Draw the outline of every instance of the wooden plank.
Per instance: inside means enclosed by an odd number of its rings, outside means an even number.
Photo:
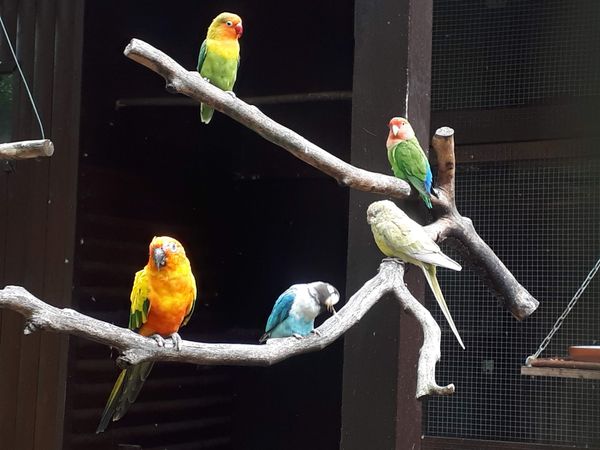
[[[600,379],[600,370],[567,368],[557,367],[537,367],[521,366],[521,375],[532,376],[542,376],[566,378],[585,379]]]
[[[79,153],[79,128],[83,19],[84,3],[67,0],[56,0],[55,19],[54,57],[53,96],[51,108],[52,125],[50,131],[58,150],[50,160],[50,177],[48,185],[49,205],[45,232],[47,241],[45,258],[44,297],[55,305],[63,307],[71,305],[72,295],[73,260],[75,236],[75,224],[77,193],[77,173]],[[63,448],[63,438],[69,337],[50,334],[46,334],[41,342],[38,380],[37,413],[35,419],[35,449]],[[52,389],[44,388],[52,385]]]
[[[13,240],[24,239],[23,248],[26,265],[21,269],[25,272],[19,275],[24,286],[43,297],[45,264],[44,255],[46,244],[45,228],[48,208],[48,194],[47,190],[50,166],[47,158],[32,164],[28,160],[18,163],[15,175],[22,176],[25,171],[29,174],[21,180],[28,185],[25,189],[29,192],[29,212],[27,216],[14,217],[16,221],[26,233],[14,235]],[[26,72],[38,111],[44,124],[49,125],[52,97],[52,72],[48,69],[53,67],[54,33],[54,0],[23,3],[24,9],[20,9],[19,16],[26,15],[31,22],[30,28],[25,29],[28,35],[27,40],[33,35],[33,46],[27,51],[20,53],[21,60],[26,57],[30,62],[31,69]],[[37,412],[38,378],[40,345],[42,337],[39,332],[29,336],[21,335],[21,347],[19,383],[17,387],[18,401],[16,412],[16,435],[15,450],[29,450],[34,447],[35,427],[35,419]],[[30,112],[24,126],[24,138],[42,137],[36,117]],[[25,111],[33,111],[27,96],[20,103]],[[19,34],[19,40],[24,38]]]
[[[575,446],[546,444],[542,444],[526,442],[511,442],[491,440],[483,440],[443,437],[438,437],[424,436],[422,443],[422,450],[566,450],[580,448]]]
[[[409,117],[420,138],[428,142],[429,112],[428,94],[429,84],[429,64],[431,29],[431,0],[356,0],[355,5],[355,41],[351,159],[351,163],[369,170],[390,173],[385,147],[388,132],[387,125],[392,116],[405,115],[408,102]],[[384,298],[364,319],[345,336],[341,445],[342,450],[409,448],[418,450],[420,441],[421,409],[415,398],[416,369],[415,364],[419,349],[420,331],[416,331],[412,320],[401,314],[397,302]],[[362,192],[351,191],[349,205],[348,254],[346,292],[353,293],[368,279],[372,277],[382,257],[375,245],[366,218],[366,206],[381,197]],[[415,295],[423,294],[422,283],[409,286]],[[424,52],[409,57],[409,51]],[[412,14],[416,22],[409,28]]]
[[[23,320],[5,311],[3,315],[2,340],[2,364],[9,369],[1,371],[0,378],[0,440],[6,448],[17,449],[20,439],[17,429],[20,418],[26,418],[29,422],[34,413],[32,401],[25,405],[22,396],[28,396],[26,386],[32,382],[32,373],[37,371],[37,349],[40,337],[25,340],[22,333]],[[41,268],[28,258],[26,242],[36,239],[36,229],[40,226],[36,221],[44,219],[36,214],[34,203],[40,189],[34,189],[40,174],[39,168],[28,164],[16,164],[16,171],[9,173],[6,203],[1,206],[8,220],[4,238],[6,245],[3,257],[10,262],[5,264],[5,282],[12,284],[25,284],[34,292],[41,292],[40,285],[35,283],[36,276]],[[30,83],[33,81],[33,57],[35,45],[35,0],[21,0],[19,4],[19,24],[16,42],[22,68]],[[31,137],[31,107],[21,83],[16,82],[13,94],[15,118],[14,125],[14,139],[19,140]],[[33,427],[21,431],[33,436]],[[30,356],[23,358],[24,353]]]
[[[19,0],[2,0],[0,3],[0,15],[1,15],[9,36],[14,47],[16,40],[17,18],[17,14],[19,6]],[[4,33],[0,31],[0,73],[11,73],[15,68],[15,62],[5,38]]]
[[[456,158],[458,163],[481,162],[518,161],[542,159],[571,158],[578,158],[593,157],[598,155],[597,149],[600,145],[600,138],[575,138],[573,139],[560,139],[502,143],[463,145],[459,142],[456,151]],[[460,140],[460,135],[456,138]]]
[[[598,115],[598,98],[591,97],[587,98],[577,98],[576,102],[548,105],[499,108],[485,110],[477,109],[442,111],[432,113],[432,129],[445,125],[453,127],[457,132],[457,142],[465,144],[500,142],[527,141],[545,139],[562,139],[580,136],[591,137],[598,137],[600,133],[594,121],[589,119]]]
[[[530,366],[541,367],[551,367],[564,368],[583,369],[596,370],[600,372],[600,363],[591,361],[584,361],[576,360],[565,358],[536,358],[528,362]]]

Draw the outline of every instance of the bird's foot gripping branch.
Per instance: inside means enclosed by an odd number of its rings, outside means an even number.
[[[323,349],[335,341],[354,325],[381,299],[391,297],[400,302],[401,307],[414,316],[422,327],[424,338],[419,360],[416,395],[420,397],[426,395],[447,395],[454,392],[454,385],[440,386],[435,382],[435,366],[440,357],[441,330],[427,309],[411,295],[404,283],[404,263],[394,259],[386,259],[381,264],[377,275],[365,283],[361,289],[354,294],[338,312],[323,323],[314,333],[299,340],[293,337],[272,340],[266,345],[197,343],[183,340],[179,352],[168,343],[164,346],[158,346],[153,339],[144,337],[127,329],[110,324],[79,313],[70,309],[60,309],[41,301],[22,287],[8,286],[0,292],[0,307],[13,310],[21,314],[36,329],[71,334],[116,348],[122,354],[117,361],[124,367],[155,361],[164,361],[211,365],[268,366],[293,356]]]
[[[41,330],[72,334],[113,347],[122,353],[117,362],[123,367],[156,361],[167,361],[211,365],[268,366],[295,355],[323,349],[341,336],[361,319],[373,305],[383,298],[393,297],[420,323],[424,338],[418,362],[416,397],[432,394],[447,395],[454,392],[454,385],[440,386],[435,382],[435,366],[440,357],[440,328],[427,309],[411,295],[404,283],[404,263],[394,259],[386,259],[380,264],[379,272],[351,297],[341,309],[318,328],[318,332],[299,339],[292,337],[271,340],[268,345],[221,344],[181,341],[179,351],[168,340],[164,346],[158,346],[156,341],[131,331],[84,315],[70,309],[60,309],[43,302],[21,287],[9,286],[0,291],[0,307],[16,311],[26,318],[26,332]],[[183,94],[228,116],[338,181],[343,186],[404,200],[411,194],[410,185],[398,178],[357,168],[343,161],[268,117],[255,107],[211,85],[195,71],[188,71],[164,53],[142,41],[133,39],[125,50],[125,55],[162,76],[166,81],[169,92]],[[437,244],[448,237],[509,311],[518,319],[527,318],[539,304],[514,277],[476,232],[470,219],[460,215],[455,206],[454,195],[455,163],[453,129],[441,128],[434,134],[433,145],[438,161],[437,185],[432,190],[438,195],[430,197],[433,222],[421,229]]]

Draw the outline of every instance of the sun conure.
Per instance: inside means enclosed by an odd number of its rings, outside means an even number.
[[[180,327],[187,324],[193,312],[196,298],[196,283],[183,247],[177,240],[166,236],[153,238],[149,247],[149,257],[147,265],[136,273],[130,298],[131,302],[129,328],[155,340],[159,346],[165,346],[165,339],[170,338],[178,351],[181,347],[181,339],[178,333]],[[138,395],[153,366],[153,362],[145,362],[122,370],[111,392],[95,433],[104,432],[110,420],[115,421],[123,417]]]
[[[240,48],[238,40],[243,34],[242,20],[237,14],[223,12],[214,19],[208,29],[206,38],[203,42],[200,49],[197,69],[201,76],[212,84],[225,91],[232,91],[237,75],[240,59]],[[212,117],[214,110],[205,104],[201,104],[201,122],[208,124]]]
[[[407,182],[416,189],[428,208],[433,208],[430,200],[432,180],[432,172],[427,158],[417,139],[414,131],[411,125],[405,118],[399,117],[393,117],[389,123],[389,133],[386,145],[388,158],[395,176]]]

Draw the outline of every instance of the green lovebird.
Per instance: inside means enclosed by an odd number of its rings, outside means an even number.
[[[401,259],[406,262],[413,264],[421,268],[448,323],[462,348],[465,347],[456,327],[440,288],[436,275],[436,265],[457,271],[461,271],[461,266],[443,253],[435,242],[431,239],[420,225],[411,219],[391,201],[385,200],[372,203],[367,210],[367,220],[371,227],[377,246],[386,256]]]
[[[231,92],[235,83],[240,60],[240,48],[238,40],[243,34],[242,20],[237,14],[223,12],[214,19],[208,29],[206,38],[202,44],[199,54],[197,70],[204,79],[223,90]],[[212,118],[214,110],[208,106],[201,103],[201,122],[208,124]]]
[[[389,123],[389,133],[386,145],[388,158],[395,176],[407,182],[416,189],[428,208],[433,208],[430,200],[432,181],[432,172],[427,158],[417,139],[414,131],[411,125],[405,118],[399,117],[393,117]]]

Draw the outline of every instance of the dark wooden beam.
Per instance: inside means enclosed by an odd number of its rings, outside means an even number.
[[[425,148],[429,140],[429,106],[432,0],[356,0],[355,5],[355,41],[351,164],[382,173],[391,173],[385,149],[389,118],[407,114]],[[421,404],[415,399],[416,365],[419,347],[422,339],[420,331],[412,319],[401,312],[396,302],[381,302],[345,337],[341,450],[386,449],[419,449],[421,433]],[[352,292],[373,275],[381,256],[374,243],[366,218],[366,208],[373,201],[382,198],[353,190],[350,194],[348,242],[347,292]],[[419,298],[423,293],[423,282],[415,270],[406,277],[411,292]]]

